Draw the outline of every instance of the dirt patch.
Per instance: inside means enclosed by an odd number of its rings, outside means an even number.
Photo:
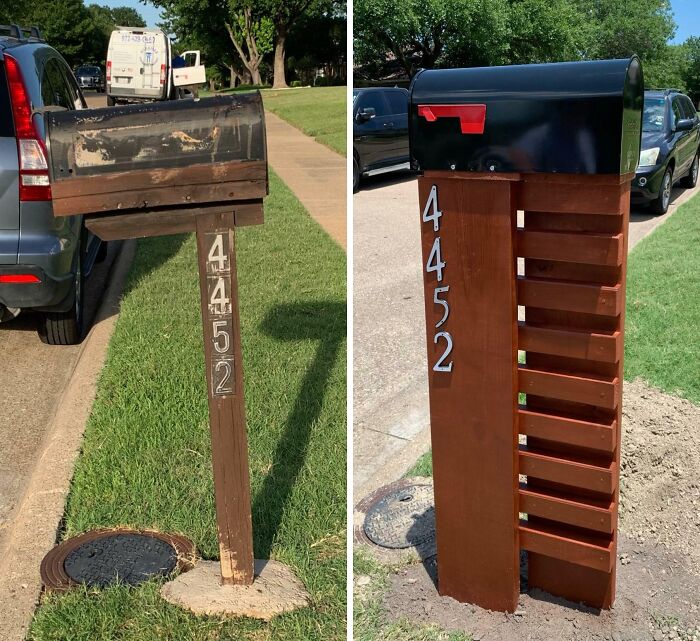
[[[524,580],[517,614],[496,613],[437,596],[434,559],[409,566],[390,576],[383,604],[387,617],[392,620],[407,619],[420,624],[433,623],[447,630],[461,630],[471,634],[475,641],[569,641],[661,641],[667,639],[700,641],[700,437],[700,407],[636,382],[625,383],[624,395],[619,556],[616,604],[610,611],[599,611],[553,597],[539,590],[528,591]]]

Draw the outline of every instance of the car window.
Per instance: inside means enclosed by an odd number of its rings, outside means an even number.
[[[374,108],[375,110],[376,116],[382,116],[387,115],[388,109],[382,92],[375,91],[371,91],[361,95],[358,105],[358,110],[361,111],[367,108]]]
[[[672,102],[672,113],[673,117],[672,122],[672,127],[675,127],[679,120],[683,119],[684,117],[683,111],[678,98],[674,98]]]
[[[391,91],[386,94],[388,100],[390,112],[388,113],[395,114],[407,114],[408,110],[408,95],[402,91]]]
[[[59,66],[56,60],[52,58],[45,63],[42,75],[41,84],[41,88],[42,98],[45,106],[59,106],[69,110],[75,109],[75,105],[67,84]]]
[[[664,130],[665,113],[666,106],[664,98],[650,98],[646,97],[644,100],[642,128],[644,132],[660,132]]]
[[[691,101],[687,96],[681,96],[680,99],[682,105],[684,109],[685,118],[694,119],[697,113]]]
[[[69,67],[63,62],[63,61],[55,60],[56,64],[58,65],[68,89],[73,105],[72,109],[77,109],[86,108],[86,104],[84,102],[76,81]]]

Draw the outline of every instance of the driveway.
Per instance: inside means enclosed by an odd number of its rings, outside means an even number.
[[[353,346],[353,400],[354,486],[356,502],[375,488],[402,475],[429,444],[429,423],[425,337],[417,184],[415,177],[409,172],[382,175],[363,181],[360,191],[353,196],[354,263],[353,268]],[[629,249],[674,213],[679,204],[686,201],[692,194],[682,189],[673,189],[673,203],[665,216],[656,217],[641,209],[631,212]]]

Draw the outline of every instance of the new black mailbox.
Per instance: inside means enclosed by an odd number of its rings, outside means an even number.
[[[521,549],[528,552],[528,584],[556,595],[598,607],[611,607],[615,592],[626,259],[631,184],[639,157],[644,84],[640,61],[636,57],[626,60],[421,71],[411,83],[409,110],[411,158],[419,178],[436,522],[439,593],[491,609],[513,611],[518,604]],[[517,211],[525,212],[519,228]]]
[[[635,171],[639,157],[641,129],[640,112],[643,105],[643,81],[640,61],[635,57],[630,59],[496,67],[420,71],[412,81],[410,95],[410,130],[412,159],[416,169],[488,172],[524,172],[582,174],[626,174]]]
[[[45,113],[45,123],[54,216],[83,216],[86,227],[105,240],[145,237],[196,231],[204,341],[222,584],[251,584],[254,577],[253,546],[243,376],[234,237],[235,226],[263,223],[263,199],[268,190],[264,110],[259,92],[199,100],[163,102],[98,109]]]

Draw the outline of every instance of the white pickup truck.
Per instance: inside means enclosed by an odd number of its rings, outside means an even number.
[[[106,89],[108,106],[118,103],[167,100],[179,97],[184,87],[191,90],[205,83],[205,67],[201,64],[199,51],[187,51],[177,57],[174,62],[170,41],[166,34],[158,29],[119,27],[112,32],[108,47],[106,67]]]

